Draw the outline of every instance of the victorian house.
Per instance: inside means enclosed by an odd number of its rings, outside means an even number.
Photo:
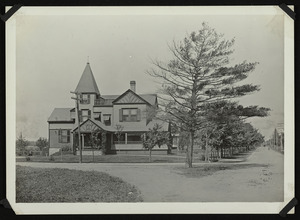
[[[50,155],[58,151],[62,148],[67,148],[72,149],[75,153],[78,149],[78,117],[83,151],[87,154],[91,149],[91,136],[95,131],[100,132],[102,141],[105,145],[105,149],[107,153],[114,153],[122,151],[139,151],[143,150],[141,139],[141,135],[146,132],[157,123],[161,125],[163,130],[168,131],[168,123],[154,119],[155,110],[158,106],[156,94],[138,94],[136,90],[136,81],[130,81],[129,89],[122,94],[118,95],[102,95],[99,90],[89,63],[87,64],[76,88],[75,92],[79,94],[79,111],[75,108],[55,108],[48,119],[49,139],[49,143],[50,147],[49,152]],[[166,149],[166,145],[162,148]]]

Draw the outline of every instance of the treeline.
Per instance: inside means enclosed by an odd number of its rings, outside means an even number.
[[[42,137],[38,138],[37,141],[29,141],[24,137],[23,137],[21,133],[20,135],[16,140],[16,155],[19,156],[30,156],[34,154],[36,154],[43,155],[48,154],[49,148],[49,144],[47,139]]]
[[[264,142],[264,138],[258,130],[254,128],[251,124],[243,121],[236,121],[225,124],[222,124],[212,127],[198,131],[196,136],[195,143],[196,146],[195,149],[200,149],[202,153],[202,160],[209,161],[216,161],[221,158],[226,158],[231,157],[236,154],[249,151],[254,149],[259,146]],[[189,144],[189,136],[187,132],[180,132],[179,137],[178,144],[178,148],[184,152]]]

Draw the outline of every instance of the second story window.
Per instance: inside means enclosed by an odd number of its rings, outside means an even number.
[[[129,122],[133,122],[140,121],[140,110],[136,108],[128,108],[124,109],[120,109],[120,115],[119,117],[120,121]]]
[[[89,110],[81,110],[80,113],[80,121],[84,121],[90,118],[91,118],[91,111]]]
[[[96,113],[95,111],[94,115],[94,119],[100,121],[101,121],[101,113],[96,112],[98,113]]]
[[[103,114],[103,121],[105,125],[110,126],[111,124],[111,114]]]
[[[81,104],[90,104],[90,94],[83,94],[81,95],[80,96],[81,100],[80,101]]]

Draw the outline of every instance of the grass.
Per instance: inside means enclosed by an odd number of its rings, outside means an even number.
[[[129,155],[121,154],[119,155],[95,155],[94,158],[94,162],[97,163],[149,163],[149,156],[147,155]],[[54,160],[51,160],[50,157],[40,156],[35,156],[29,158],[31,159],[27,162],[39,162],[62,163],[78,163],[79,161],[79,155],[66,154],[65,155],[59,156],[53,156]],[[186,158],[181,156],[167,155],[152,155],[152,163],[181,163],[185,162]],[[83,155],[83,163],[93,163],[93,156],[91,155]],[[26,158],[16,158],[17,162],[26,162]],[[200,162],[200,160],[196,158],[195,158],[194,162]]]
[[[204,164],[206,165],[195,166],[192,168],[188,168],[177,167],[175,172],[189,178],[199,178],[214,174],[216,172],[224,170],[233,170],[250,168],[255,167],[259,167],[264,168],[268,167],[268,165],[256,164],[225,164],[227,165],[221,164]]]
[[[64,169],[34,168],[17,166],[16,171],[16,202],[28,203],[59,202],[141,202],[142,200],[141,194],[137,188],[125,182],[119,178],[111,176],[105,173],[93,171],[83,171]]]

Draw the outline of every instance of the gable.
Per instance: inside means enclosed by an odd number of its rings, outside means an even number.
[[[92,132],[98,129],[103,130],[103,129],[96,124],[90,120],[89,119],[87,120],[80,125],[80,132]],[[78,127],[77,127],[72,131],[77,131],[78,129]]]
[[[132,91],[130,90],[128,90],[120,96],[112,102],[114,103],[112,104],[150,104],[138,95]]]

